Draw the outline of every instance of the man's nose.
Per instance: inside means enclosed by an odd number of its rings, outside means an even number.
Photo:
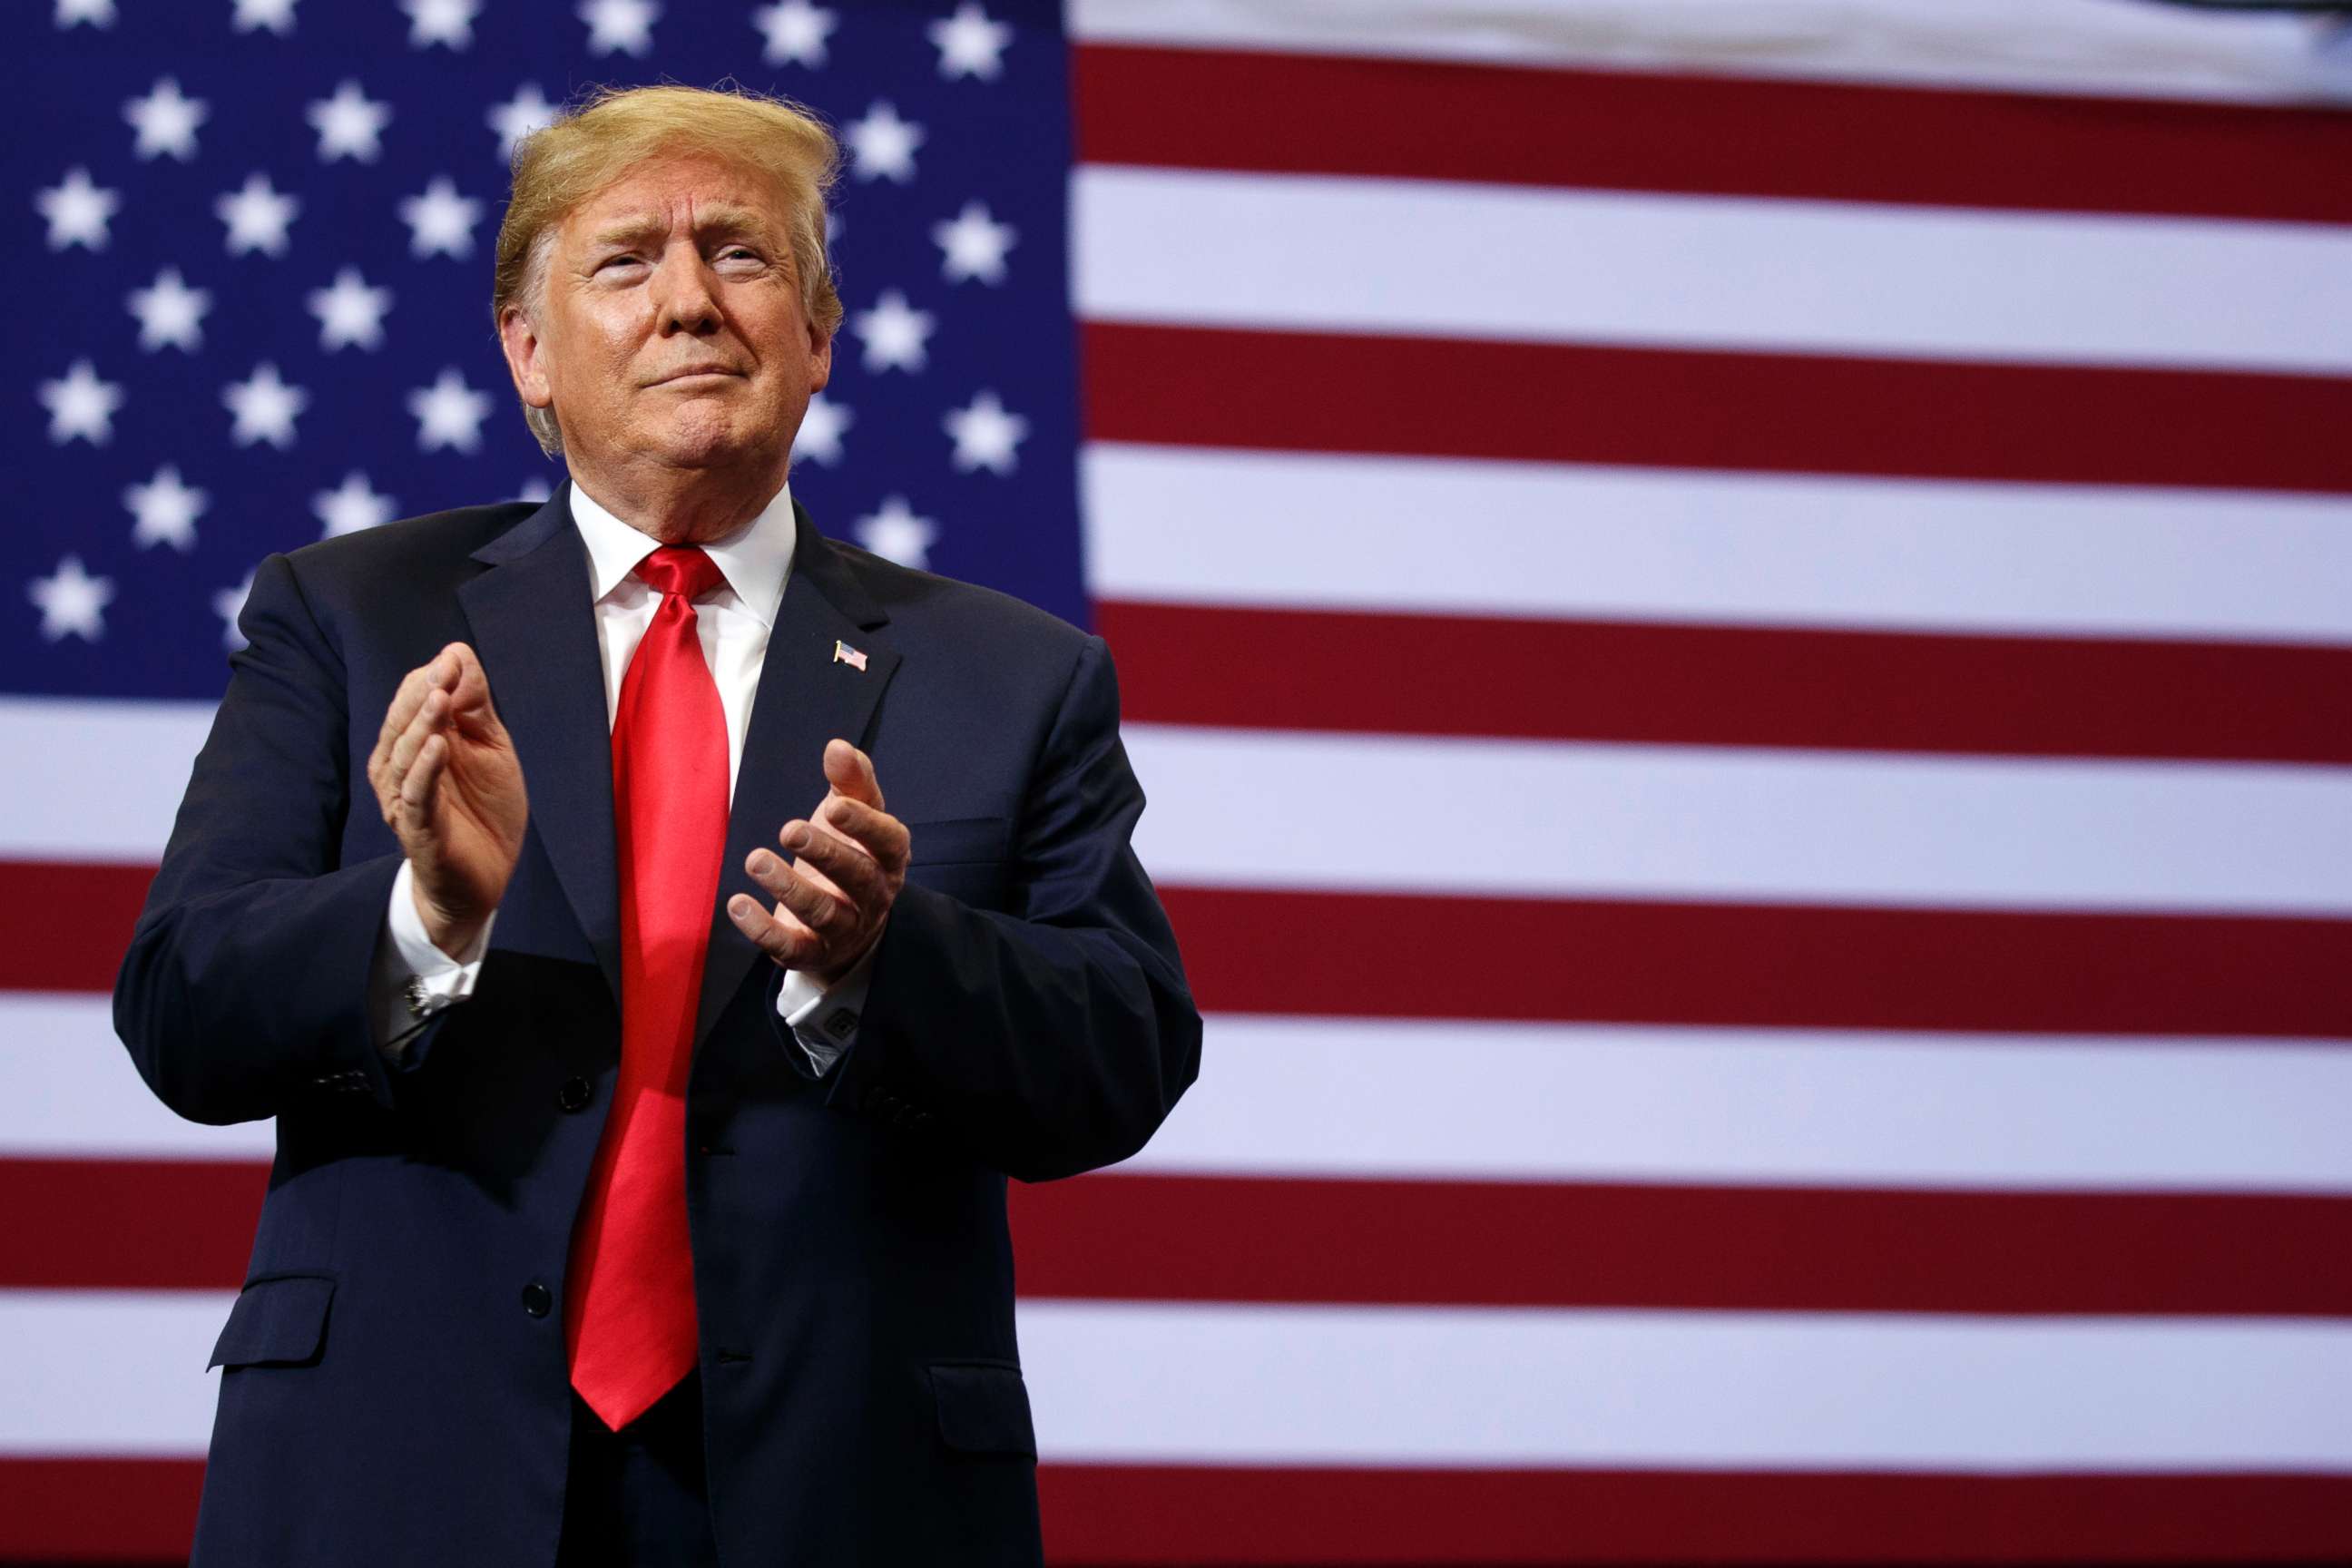
[[[680,255],[674,251],[665,255],[654,274],[651,295],[657,315],[657,327],[663,335],[687,334],[700,335],[715,330],[719,320],[709,271],[699,254]]]

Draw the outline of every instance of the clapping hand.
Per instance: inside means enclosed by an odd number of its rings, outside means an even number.
[[[406,675],[394,695],[366,769],[384,821],[396,834],[411,865],[415,906],[430,939],[443,953],[457,954],[470,947],[495,912],[518,859],[528,815],[526,791],[519,757],[491,700],[487,676],[471,647],[451,642],[431,661]]]
[[[830,790],[812,816],[784,825],[778,842],[796,857],[792,866],[769,850],[754,850],[744,868],[775,902],[772,913],[748,894],[730,898],[727,910],[734,924],[780,966],[805,972],[822,985],[832,985],[862,959],[878,940],[904,879],[911,845],[908,827],[887,811],[873,765],[866,754],[845,740],[830,741],[822,762]]]

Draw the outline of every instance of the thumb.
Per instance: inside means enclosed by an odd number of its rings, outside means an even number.
[[[860,750],[845,740],[835,739],[827,743],[823,761],[824,773],[833,792],[857,800],[880,811],[885,804],[871,760]]]

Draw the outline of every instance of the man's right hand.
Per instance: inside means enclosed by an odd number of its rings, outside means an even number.
[[[470,646],[451,642],[431,662],[408,673],[396,692],[366,768],[384,820],[396,834],[411,866],[415,905],[428,937],[444,954],[458,955],[471,946],[496,910],[517,861],[527,820],[527,795],[519,757],[491,700],[486,675]]]

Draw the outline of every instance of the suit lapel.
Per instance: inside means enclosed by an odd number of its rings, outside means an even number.
[[[786,822],[814,811],[827,793],[821,763],[826,742],[838,737],[868,748],[873,713],[901,658],[877,631],[888,618],[859,583],[846,558],[820,535],[796,501],[793,563],[764,658],[734,787],[727,842],[698,1014],[697,1042],[704,1037],[764,957],[724,913],[727,899],[740,891],[763,897],[742,866],[756,847],[778,849],[776,836]],[[864,668],[836,656],[836,644],[865,654]]]
[[[537,834],[616,1000],[619,994],[619,917],[608,717],[586,552],[568,510],[568,481],[539,511],[474,554],[492,569],[461,587],[459,595],[501,720],[513,738],[524,769],[531,829]]]

